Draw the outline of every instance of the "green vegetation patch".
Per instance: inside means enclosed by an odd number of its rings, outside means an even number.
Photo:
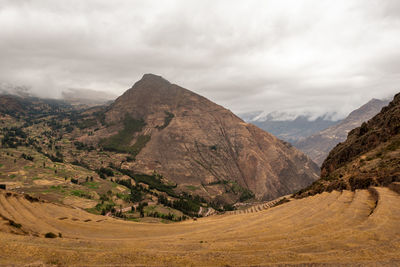
[[[136,184],[141,183],[148,184],[150,189],[155,189],[159,191],[164,192],[173,197],[177,197],[177,196],[173,189],[176,188],[176,185],[168,185],[164,183],[163,182],[160,175],[154,174],[156,175],[136,174],[131,171],[127,169],[118,169],[121,173],[130,177],[134,179],[136,183]],[[127,187],[128,188],[133,188],[130,184],[130,180],[127,184],[125,180],[119,180],[118,183]]]
[[[59,185],[56,186],[52,185],[54,186],[50,186],[49,189],[46,190],[42,192],[45,192],[43,193],[55,192],[59,192],[65,194],[66,192],[66,191],[63,187]]]
[[[187,185],[186,187],[188,190],[195,191],[199,189],[199,187],[191,185]]]
[[[240,200],[241,202],[254,198],[254,193],[250,190],[241,186],[235,181],[230,180],[228,181],[225,180],[221,181],[214,182],[211,184],[223,184],[229,187],[229,188],[226,189],[227,193],[231,192],[237,195],[240,195]]]
[[[133,138],[135,133],[140,132],[146,124],[143,119],[138,120],[134,119],[127,115],[124,120],[123,125],[124,123],[124,128],[115,135],[108,138],[102,139],[99,144],[106,150],[118,152],[129,153],[135,156],[137,155],[150,139],[150,135],[139,135],[134,145],[130,146],[126,145],[131,142]]]
[[[97,182],[87,182],[83,183],[83,185],[91,189],[98,189],[99,187],[99,183]]]
[[[90,193],[80,190],[73,190],[69,193],[71,193],[71,195],[76,196],[82,198],[92,199],[91,198],[91,197]]]
[[[137,184],[141,182],[149,185],[150,190],[151,189],[156,189],[156,190],[164,192],[171,196],[176,196],[175,192],[173,190],[174,187],[169,185],[164,184],[158,176],[154,175],[150,176],[151,175],[141,174],[134,174],[133,177]]]
[[[148,141],[149,142],[151,138],[151,136],[149,135],[139,135],[137,139],[137,140],[134,145],[129,148],[127,152],[133,155],[134,156],[138,155],[143,148],[144,148]]]
[[[110,200],[106,201],[103,200],[102,202],[97,204],[95,207],[86,209],[86,211],[87,211],[94,214],[101,215],[99,214],[104,215],[108,212],[111,211],[115,211],[115,203],[111,201]]]

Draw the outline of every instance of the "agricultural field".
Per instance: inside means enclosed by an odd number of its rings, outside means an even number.
[[[327,192],[303,199],[291,199],[287,202],[268,209],[254,210],[242,213],[219,215],[169,224],[155,224],[151,221],[145,222],[136,222],[90,214],[83,210],[63,205],[40,201],[18,194],[5,191],[0,191],[0,264],[25,264],[73,266],[85,262],[85,265],[107,265],[158,266],[163,265],[186,266],[213,266],[259,265],[266,266],[280,264],[325,264],[329,266],[360,264],[364,266],[396,266],[400,264],[400,227],[400,195],[387,188],[373,188],[372,190],[340,191]]]

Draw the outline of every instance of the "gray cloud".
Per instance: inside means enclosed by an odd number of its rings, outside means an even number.
[[[0,82],[29,86],[37,94],[49,97],[59,97],[66,88],[89,88],[119,94],[128,88],[145,73],[159,74],[171,81],[203,95],[235,112],[258,110],[286,110],[298,113],[312,112],[318,114],[335,111],[340,117],[374,97],[379,98],[386,97],[399,91],[400,70],[400,4],[397,0],[377,1],[325,1],[321,0],[287,1],[204,1],[186,0],[152,1],[78,1],[44,0],[40,1],[18,0],[0,1]]]

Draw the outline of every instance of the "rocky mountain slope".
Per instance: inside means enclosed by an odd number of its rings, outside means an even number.
[[[301,150],[320,166],[332,148],[334,148],[339,143],[346,140],[347,134],[353,129],[361,125],[365,121],[367,121],[375,115],[385,106],[389,103],[389,100],[384,100],[372,99],[367,103],[349,114],[348,117],[339,123],[306,138],[300,140],[294,143],[294,146]]]
[[[273,199],[304,187],[317,179],[318,167],[303,154],[290,145],[251,124],[246,123],[228,110],[188,90],[171,83],[159,76],[147,74],[104,111],[104,125],[87,135],[81,136],[79,140],[88,144],[98,145],[104,149],[131,154],[135,160],[131,162],[123,162],[120,167],[148,174],[155,172],[178,184],[178,189],[184,191],[191,190],[194,194],[224,202],[233,202],[254,196],[258,199]]]
[[[397,188],[400,181],[400,94],[396,94],[392,102],[379,113],[367,122],[364,122],[361,126],[350,131],[345,142],[339,144],[331,151],[321,167],[321,178],[308,188],[301,191],[299,195],[305,195],[317,193],[324,191],[351,189],[351,190],[367,188],[371,186],[386,186]]]

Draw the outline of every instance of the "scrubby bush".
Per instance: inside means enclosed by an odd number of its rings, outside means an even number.
[[[375,184],[374,180],[373,179],[369,177],[365,178],[360,178],[352,176],[351,178],[350,176],[349,183],[352,191],[353,191],[357,189],[366,189]]]
[[[9,221],[9,225],[16,228],[20,228],[23,226],[21,224],[14,222],[16,221],[10,220]]]
[[[56,238],[57,236],[57,235],[51,232],[49,232],[45,234],[45,238]]]

